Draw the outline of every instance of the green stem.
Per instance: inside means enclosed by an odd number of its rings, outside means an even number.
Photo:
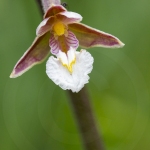
[[[85,87],[78,93],[74,93],[70,91],[68,91],[68,92],[73,109],[80,132],[85,150],[104,150],[104,148],[103,143],[97,128],[94,116],[92,110],[88,93],[86,88]]]

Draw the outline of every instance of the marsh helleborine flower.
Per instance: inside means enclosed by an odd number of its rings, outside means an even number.
[[[75,92],[80,91],[84,84],[88,83],[89,78],[88,74],[92,71],[93,66],[93,58],[90,53],[85,50],[76,51],[79,45],[84,48],[97,47],[118,48],[124,45],[119,39],[111,35],[106,33],[90,27],[86,25],[79,23],[82,19],[82,16],[76,13],[67,11],[63,6],[59,5],[52,5],[47,11],[44,16],[43,20],[37,28],[36,32],[37,36],[33,43],[17,63],[14,68],[10,76],[11,78],[15,78],[21,75],[33,66],[43,61],[49,53],[50,50],[54,56],[50,56],[46,64],[46,72],[49,78],[56,84],[60,86],[63,90],[69,89]]]

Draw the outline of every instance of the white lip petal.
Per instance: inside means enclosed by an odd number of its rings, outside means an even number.
[[[67,56],[64,52],[60,51],[59,52],[57,55],[58,60],[59,59],[63,66],[64,65],[68,66],[68,60]]]
[[[73,71],[71,74],[66,67],[64,67],[58,58],[55,58],[52,56],[49,58],[46,64],[46,72],[48,76],[55,84],[60,86],[62,89],[67,90],[72,90],[72,92],[79,92],[84,86],[84,84],[88,83],[89,78],[88,74],[92,71],[93,67],[93,62],[94,60],[90,53],[85,50],[81,50],[80,52],[75,52],[76,56],[76,62],[73,66]]]
[[[74,62],[76,61],[76,57],[75,54],[76,52],[74,48],[73,50],[72,46],[69,51],[67,53],[68,61],[68,65],[70,65]]]

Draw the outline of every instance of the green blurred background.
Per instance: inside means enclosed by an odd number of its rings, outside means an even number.
[[[126,44],[124,48],[118,49],[93,48],[89,50],[95,59],[94,68],[90,76],[90,82],[87,86],[91,97],[91,101],[95,115],[97,120],[97,124],[101,132],[107,150],[150,150],[150,120],[149,116],[150,112],[150,101],[149,97],[150,89],[150,28],[150,0],[86,0],[66,0],[69,6],[69,10],[80,13],[83,17],[83,23],[112,34],[116,36]],[[0,59],[0,99],[0,150],[82,150],[82,147],[74,118],[66,92],[57,87],[47,76],[45,72],[45,62],[36,66],[19,78],[14,79],[10,79],[9,76],[15,64],[32,42],[35,36],[35,30],[41,20],[41,16],[36,3],[34,0],[0,0]]]

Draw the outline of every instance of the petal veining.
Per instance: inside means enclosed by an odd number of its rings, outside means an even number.
[[[67,34],[66,41],[67,45],[74,48],[75,49],[77,49],[79,45],[79,42],[75,35],[70,31],[68,31],[68,36]]]
[[[60,49],[58,40],[56,40],[54,36],[51,36],[49,41],[49,45],[51,49],[51,53],[55,55],[59,52]]]
[[[49,43],[49,45],[51,48],[51,53],[55,55],[59,52],[60,49],[62,52],[66,52],[67,54],[67,52],[70,48],[71,47],[75,49],[77,49],[79,45],[78,38],[77,40],[76,36],[70,31],[69,30],[67,36],[63,35],[64,36],[59,36],[56,38],[55,36],[51,36]]]

